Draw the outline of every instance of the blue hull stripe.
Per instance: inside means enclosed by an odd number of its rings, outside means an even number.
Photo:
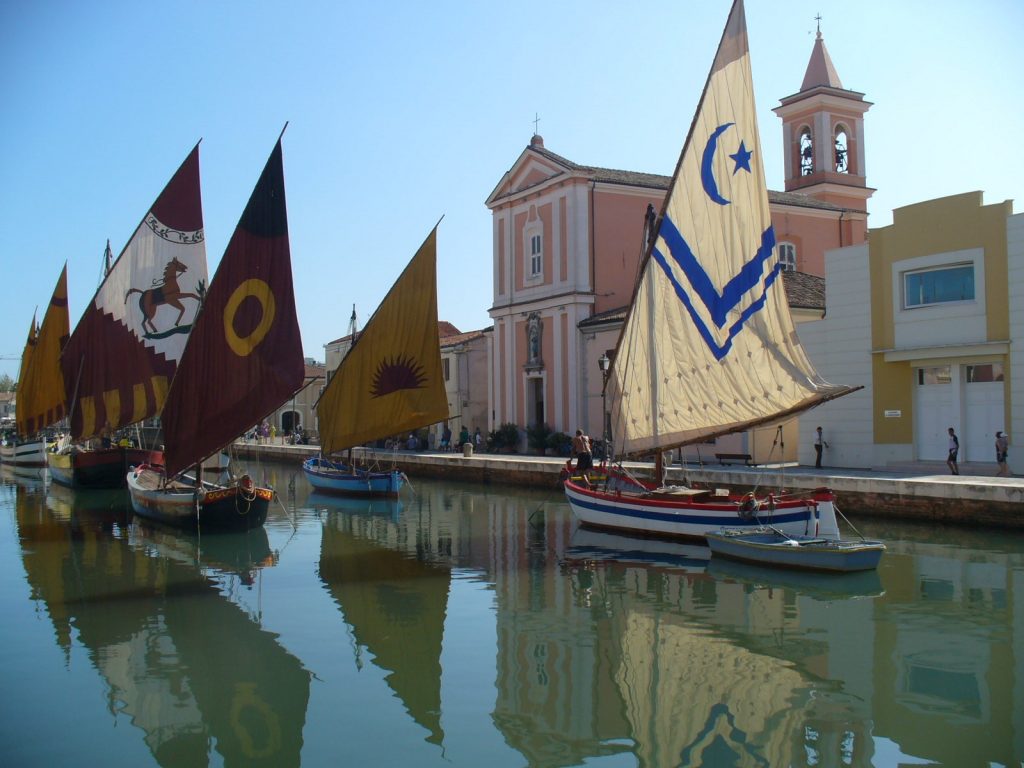
[[[571,505],[599,513],[617,516],[627,520],[644,520],[675,524],[728,526],[759,525],[770,519],[774,524],[803,523],[813,516],[813,511],[806,506],[795,511],[782,512],[777,510],[772,514],[764,507],[755,519],[745,520],[732,510],[722,510],[718,512],[698,513],[676,512],[664,513],[631,506],[615,506],[585,498],[570,496]]]

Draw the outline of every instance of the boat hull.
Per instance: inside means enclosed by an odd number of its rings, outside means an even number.
[[[46,441],[39,440],[13,445],[0,446],[0,462],[18,467],[27,467],[31,468],[46,467],[48,463],[48,454]]]
[[[871,540],[833,540],[811,537],[784,535],[774,530],[761,529],[754,531],[729,529],[706,535],[707,541],[713,555],[766,566],[844,573],[876,569],[885,550],[883,542]]]
[[[370,472],[318,457],[313,457],[303,462],[303,470],[312,487],[318,492],[351,496],[374,497],[378,496],[396,498],[404,483],[404,474],[397,470],[385,472]]]
[[[160,466],[163,462],[163,452],[129,447],[116,446],[97,450],[85,450],[66,453],[57,453],[49,455],[49,466],[52,479],[59,484],[73,488],[94,489],[122,488],[126,487],[126,475],[132,467],[147,464]]]
[[[243,531],[260,527],[265,523],[273,493],[270,489],[257,487],[245,478],[233,485],[222,486],[205,483],[197,503],[195,488],[178,482],[164,488],[162,470],[151,467],[138,467],[127,474],[126,479],[133,511],[141,517],[167,525],[188,530],[219,531]]]
[[[609,490],[590,488],[580,481],[569,479],[564,484],[565,494],[574,515],[582,525],[643,535],[703,539],[709,533],[728,527],[753,529],[768,523],[791,535],[821,535],[839,538],[834,521],[833,495],[825,489],[816,490],[812,498],[759,499],[756,511],[744,506],[747,497],[692,493],[678,498],[665,494],[652,493],[653,488],[641,488],[630,480],[626,489]]]

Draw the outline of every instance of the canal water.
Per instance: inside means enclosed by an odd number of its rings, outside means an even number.
[[[400,502],[340,500],[311,493],[298,467],[252,463],[249,470],[281,493],[264,529],[237,536],[189,535],[151,527],[130,516],[121,492],[73,492],[40,479],[0,472],[0,763],[11,766],[573,766],[1020,766],[1024,757],[1024,535],[883,522],[878,517],[853,521],[865,535],[884,538],[889,548],[877,573],[814,577],[711,561],[704,546],[639,540],[578,529],[558,492],[416,480]]]

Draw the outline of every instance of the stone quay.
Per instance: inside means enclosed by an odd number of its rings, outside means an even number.
[[[792,465],[747,466],[711,464],[666,467],[666,484],[696,483],[742,492],[756,487],[762,491],[784,488],[791,492],[826,487],[837,493],[839,511],[861,517],[878,517],[892,520],[923,521],[1001,528],[1024,528],[1024,477],[994,477],[981,472],[994,472],[994,466],[962,464],[960,476],[949,475],[942,462],[919,463],[904,469],[872,469],[814,468]],[[358,463],[386,468],[396,465],[409,476],[541,488],[557,489],[566,458],[534,455],[419,451],[392,451],[357,448],[352,451]],[[277,442],[258,443],[239,441],[234,446],[235,455],[250,460],[263,460],[297,464],[318,453],[317,446],[295,446]],[[653,476],[652,462],[624,462],[625,468],[641,477]]]

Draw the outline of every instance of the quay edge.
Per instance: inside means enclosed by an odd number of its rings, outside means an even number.
[[[1003,478],[981,475],[946,475],[927,467],[909,471],[825,469],[789,466],[755,467],[706,465],[699,467],[667,467],[666,482],[681,482],[685,474],[687,480],[743,492],[756,485],[762,490],[783,488],[808,491],[824,486],[835,491],[841,512],[864,517],[883,517],[890,520],[926,521],[996,528],[1024,528],[1024,478]],[[482,453],[467,457],[460,453],[354,450],[355,454],[389,467],[393,461],[411,478],[422,477],[551,489],[557,489],[566,458]],[[233,448],[238,457],[297,464],[318,453],[317,447],[237,442]],[[640,476],[651,476],[653,464],[642,462],[626,462],[626,467]]]

